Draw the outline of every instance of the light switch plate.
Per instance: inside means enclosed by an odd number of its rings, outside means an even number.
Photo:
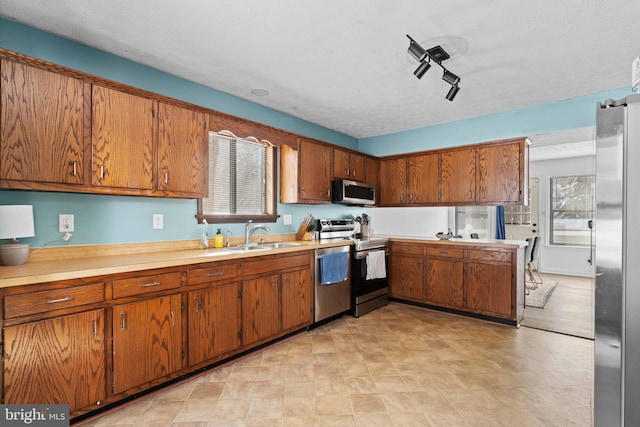
[[[288,214],[284,214],[283,217],[283,224],[286,225],[291,225],[292,223],[292,215]]]
[[[74,215],[72,214],[59,214],[59,232],[74,232]]]
[[[153,229],[163,229],[163,214],[153,214]]]

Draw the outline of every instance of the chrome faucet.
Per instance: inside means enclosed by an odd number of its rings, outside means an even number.
[[[249,220],[246,225],[245,228],[245,245],[249,245],[250,243],[250,238],[251,236],[256,230],[261,229],[265,230],[267,232],[271,231],[270,230],[268,226],[261,224],[254,225],[253,227],[251,226],[252,222],[253,221]]]

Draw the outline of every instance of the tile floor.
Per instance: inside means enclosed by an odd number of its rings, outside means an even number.
[[[96,418],[77,424],[84,426],[445,426],[592,426],[593,384],[593,341],[529,328],[514,328],[396,303],[357,318],[347,316],[309,332],[301,334],[229,364],[210,371]]]

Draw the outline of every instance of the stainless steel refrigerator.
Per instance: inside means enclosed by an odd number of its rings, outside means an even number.
[[[640,426],[640,95],[632,95],[620,100],[608,100],[597,105],[596,139],[596,192],[595,247],[596,278],[595,287],[595,345],[594,426]]]

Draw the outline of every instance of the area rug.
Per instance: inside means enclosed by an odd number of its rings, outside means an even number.
[[[550,281],[548,282],[544,282],[540,284],[537,289],[530,289],[528,295],[525,295],[525,306],[529,307],[540,308],[542,309],[547,303],[549,299],[559,283],[558,281]]]

